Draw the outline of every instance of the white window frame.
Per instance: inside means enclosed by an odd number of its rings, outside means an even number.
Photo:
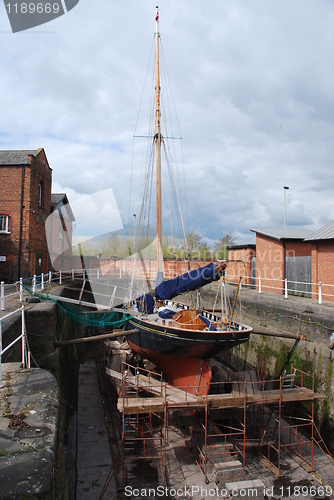
[[[43,207],[43,183],[42,180],[39,184],[38,193],[38,207],[41,208]]]
[[[6,215],[0,215],[0,233],[4,233],[9,234],[10,232],[10,216]]]

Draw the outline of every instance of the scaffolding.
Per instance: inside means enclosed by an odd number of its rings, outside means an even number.
[[[188,393],[185,387],[172,387],[163,381],[162,375],[150,370],[129,364],[123,360],[120,369],[116,370],[106,363],[106,373],[116,383],[118,395],[117,407],[122,424],[123,484],[127,481],[124,467],[127,450],[137,454],[138,458],[155,459],[160,466],[161,478],[166,485],[166,452],[168,444],[168,424],[170,412],[189,416],[189,409],[194,417],[194,427],[191,438],[193,443],[194,461],[201,469],[207,483],[209,470],[217,463],[232,460],[240,460],[244,471],[247,465],[246,450],[250,448],[257,448],[260,461],[270,469],[277,477],[281,476],[281,455],[283,451],[305,463],[309,470],[313,470],[313,460],[314,444],[324,445],[323,440],[314,438],[318,433],[314,421],[314,401],[322,397],[315,393],[314,376],[291,367],[291,374],[285,374],[276,380],[259,380],[255,371],[236,372],[233,380],[230,375],[223,381],[212,383],[211,394],[204,396],[196,396]],[[312,408],[308,414],[302,406],[307,401]],[[110,343],[106,340],[105,347]]]

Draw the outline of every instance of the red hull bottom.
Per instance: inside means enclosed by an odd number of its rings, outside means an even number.
[[[205,360],[196,358],[188,358],[172,356],[167,356],[149,351],[141,348],[131,343],[128,338],[128,342],[133,351],[139,354],[141,357],[146,358],[153,362],[163,373],[167,382],[171,385],[194,395],[205,396],[209,391],[212,375],[210,368]]]

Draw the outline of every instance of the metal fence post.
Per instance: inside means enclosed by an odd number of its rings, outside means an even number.
[[[41,276],[41,291],[45,290],[44,289],[44,273],[42,273]]]
[[[321,305],[322,303],[322,282],[319,282],[318,287],[318,304]]]
[[[1,281],[1,310],[4,311],[5,309],[5,302],[4,285],[4,281]]]
[[[62,285],[62,272],[60,269],[59,274],[59,284]]]
[[[24,305],[22,305],[22,316],[21,320],[22,328],[22,367],[24,370],[25,366],[25,326],[24,309]]]
[[[52,273],[53,272],[49,271],[49,288],[51,286],[52,278]]]
[[[22,304],[23,300],[23,279],[21,276],[20,281],[20,287],[19,289],[20,299],[19,299]]]
[[[32,292],[35,293],[36,291],[36,275],[34,275],[33,279]]]
[[[259,294],[261,294],[261,276],[259,276]]]
[[[74,281],[74,269],[72,269],[72,281]]]
[[[99,279],[99,269],[97,269],[97,279]]]
[[[288,297],[288,289],[287,282],[287,278],[285,278],[284,283],[285,295],[285,299],[289,298]]]

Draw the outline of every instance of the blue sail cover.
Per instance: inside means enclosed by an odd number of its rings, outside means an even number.
[[[215,268],[216,267],[214,263],[210,263],[209,265],[195,269],[177,277],[160,283],[155,290],[155,295],[157,300],[169,300],[185,292],[195,290],[218,279],[220,275],[216,273]]]

